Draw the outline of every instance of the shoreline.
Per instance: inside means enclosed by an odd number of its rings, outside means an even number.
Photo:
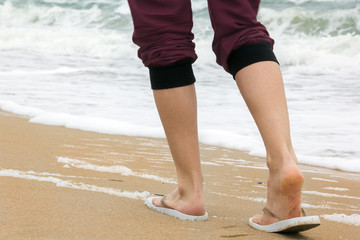
[[[152,138],[165,138],[165,134],[159,121],[157,126],[149,126],[139,123],[133,123],[118,121],[114,119],[100,117],[81,115],[75,115],[67,113],[54,112],[26,106],[18,105],[17,103],[9,101],[0,101],[0,110],[29,119],[29,122],[51,126],[65,127],[72,129],[103,134],[137,137]],[[327,147],[321,151],[316,151],[310,154],[307,150],[319,147],[313,142],[314,145],[308,145],[305,151],[304,146],[300,149],[295,148],[298,156],[299,164],[342,171],[351,173],[360,174],[360,164],[358,160],[355,156],[348,158],[339,153],[339,155],[334,154],[341,148],[341,152],[352,152],[344,144],[346,143],[340,141],[335,147],[332,142],[338,142],[334,139],[331,143],[321,140],[317,141],[322,143]],[[248,136],[247,133],[233,133],[227,129],[222,130],[216,129],[208,128],[199,128],[199,143],[206,145],[212,145],[222,148],[226,148],[247,153],[252,156],[262,158],[266,155],[260,135],[253,135]],[[252,119],[248,119],[247,126],[256,127]],[[328,134],[323,132],[317,136],[323,139]],[[335,148],[334,153],[329,156],[327,152],[331,152]],[[300,133],[292,132],[293,136]],[[134,118],[139,118],[139,116],[131,116]],[[159,120],[157,115],[155,118]],[[315,124],[313,128],[317,128]]]
[[[358,226],[329,220],[324,215],[345,214],[351,216],[360,214],[360,178],[358,174],[304,165],[299,165],[305,176],[302,200],[303,206],[309,215],[320,215],[322,223],[320,227],[295,235],[266,234],[252,229],[247,225],[248,218],[261,211],[265,201],[267,171],[264,159],[253,157],[241,151],[201,144],[201,155],[204,178],[204,191],[209,220],[203,223],[193,223],[181,221],[149,210],[143,203],[143,198],[151,194],[159,193],[165,194],[174,188],[175,172],[169,151],[165,139],[161,139],[102,134],[60,127],[29,123],[28,119],[0,111],[0,223],[2,227],[0,239],[169,239],[169,233],[179,239],[224,239],[228,238],[255,239],[354,239],[359,235]]]

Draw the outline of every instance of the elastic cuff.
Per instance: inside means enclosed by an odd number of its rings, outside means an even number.
[[[228,65],[231,73],[234,79],[237,72],[242,69],[251,64],[263,61],[273,61],[279,64],[274,53],[271,45],[262,43],[260,44],[251,44],[242,46],[235,50],[231,53],[228,59]]]
[[[188,61],[184,62],[181,62],[165,66],[149,66],[150,79],[151,83],[151,88],[155,90],[173,88],[180,87],[193,84],[196,80],[192,68],[192,61]]]

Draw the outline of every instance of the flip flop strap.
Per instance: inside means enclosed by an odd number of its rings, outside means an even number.
[[[263,210],[264,213],[272,217],[273,218],[280,220],[280,221],[282,220],[284,219],[282,219],[270,211],[268,208],[264,207]],[[306,214],[303,208],[301,208],[302,215],[305,216],[306,216]]]
[[[268,208],[264,207],[263,210],[264,213],[272,217],[273,218],[280,220],[278,221],[284,220],[282,219],[270,211]]]
[[[303,208],[301,206],[301,211],[303,216],[306,216],[306,214]]]

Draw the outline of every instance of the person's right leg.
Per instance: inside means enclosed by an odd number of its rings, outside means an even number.
[[[282,219],[287,219],[301,216],[301,188],[304,180],[303,176],[297,166],[297,159],[290,138],[290,131],[288,113],[283,83],[280,69],[277,63],[268,61],[263,61],[248,66],[239,71],[235,76],[236,82],[241,93],[258,127],[264,142],[267,153],[267,163],[269,170],[269,175],[267,185],[267,199],[266,208]],[[253,218],[253,221],[261,225],[266,225],[279,221],[267,214]]]
[[[257,21],[257,12],[261,0],[208,0],[211,19],[215,34],[213,44],[213,49],[217,57],[217,61],[227,71],[232,74],[250,110],[262,136],[267,153],[267,164],[269,168],[267,199],[266,208],[276,215],[283,219],[299,217],[301,213],[300,207],[301,201],[301,189],[304,179],[297,166],[297,160],[291,143],[289,121],[285,94],[280,69],[272,49],[273,42],[264,26]],[[252,219],[258,224],[265,225],[279,221],[268,214],[265,214]]]

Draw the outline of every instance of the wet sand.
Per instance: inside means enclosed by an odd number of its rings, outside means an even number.
[[[149,210],[144,204],[143,197],[149,194],[165,194],[174,189],[175,173],[165,139],[159,139],[100,134],[59,127],[29,123],[28,119],[0,112],[0,239],[358,239],[360,232],[360,227],[321,218],[322,223],[320,227],[296,235],[270,234],[257,231],[247,225],[248,218],[260,212],[265,203],[267,171],[264,159],[249,156],[245,152],[205,145],[201,145],[201,157],[203,166],[206,208],[209,213],[209,221],[197,223],[178,220]],[[360,175],[310,166],[301,166],[305,177],[303,205],[308,215],[343,214],[349,215],[360,214]],[[120,166],[131,169],[131,174],[125,172]],[[68,159],[69,163],[60,160]]]

